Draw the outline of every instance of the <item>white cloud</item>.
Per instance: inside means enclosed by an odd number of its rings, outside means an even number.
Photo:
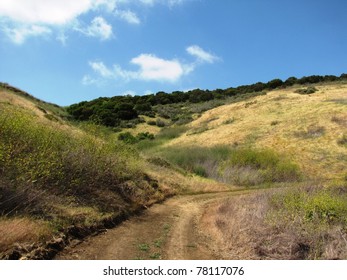
[[[120,2],[120,0],[95,0],[91,2],[94,2],[94,9],[97,9],[104,8],[109,12],[111,12],[115,10],[117,5],[117,2]]]
[[[136,71],[130,71],[122,69],[119,65],[115,65],[111,68],[108,68],[104,63],[99,61],[95,61],[89,62],[90,67],[101,77],[107,79],[117,79],[119,78],[125,81],[135,80],[154,81],[163,82],[161,81],[174,82],[179,80],[182,76],[186,74],[184,67],[179,61],[175,60],[167,60],[159,58],[154,55],[150,54],[142,54],[137,57],[133,58],[130,62],[140,68]]]
[[[131,64],[138,66],[138,71],[132,71],[126,70],[116,64],[111,68],[107,67],[102,61],[96,61],[88,62],[90,66],[98,76],[104,79],[109,79],[113,80],[120,79],[127,82],[131,80],[156,81],[157,82],[169,82],[173,83],[176,82],[196,69],[197,66],[203,63],[212,63],[220,59],[218,57],[206,52],[201,48],[195,45],[187,47],[186,51],[193,56],[196,57],[196,61],[186,64],[176,59],[166,59],[160,58],[153,54],[142,54],[130,60]],[[89,82],[88,78],[86,81]]]
[[[64,46],[67,38],[61,31],[70,25],[70,28],[76,25],[71,23],[78,22],[78,16],[92,11],[97,12],[107,11],[105,12],[113,12],[116,8],[116,4],[118,0],[74,0],[76,1],[67,0],[0,0],[0,6],[1,28],[12,41],[18,44],[22,44],[29,36],[38,36],[53,32],[58,28],[58,34],[55,39],[60,40]],[[101,16],[96,16],[89,27],[79,30],[87,36],[97,37],[103,40],[111,38],[112,34],[112,26],[105,21]]]
[[[62,45],[65,46],[66,46],[68,37],[64,32],[60,32],[57,36],[56,39],[61,42]]]
[[[180,4],[188,0],[138,0],[142,3],[148,5],[154,5],[155,3],[159,3],[166,4],[170,7],[172,7],[172,6]]]
[[[98,84],[99,82],[99,80],[95,79],[88,75],[85,75],[82,79],[82,84],[87,86],[89,85]]]
[[[95,17],[89,26],[85,28],[76,27],[75,30],[80,32],[90,37],[98,37],[102,40],[106,40],[111,38],[113,34],[112,27],[111,25],[107,23],[105,19],[101,17]]]
[[[33,26],[29,26],[9,27],[4,27],[3,30],[4,32],[10,40],[16,44],[21,44],[25,41],[27,37],[34,36],[41,36],[50,34],[52,32],[49,28],[41,26],[35,25],[31,25]]]
[[[39,24],[39,23],[59,25],[60,24],[65,24],[90,9],[95,1],[89,0],[81,0],[77,1],[65,0],[53,0],[49,1],[45,0],[1,0],[0,5],[0,15],[8,18],[16,22],[32,24]]]
[[[120,18],[131,24],[140,24],[141,22],[137,15],[133,12],[129,10],[120,10],[115,12],[115,14]]]
[[[218,57],[210,53],[205,51],[200,47],[196,45],[191,45],[193,46],[189,46],[186,50],[189,54],[197,58],[198,62],[214,63],[215,62],[220,59]]]
[[[114,73],[106,67],[104,63],[99,61],[95,61],[93,62],[89,62],[89,64],[93,70],[101,76],[105,78],[112,78],[114,75]]]
[[[146,5],[153,5],[155,1],[156,0],[139,0],[140,2]]]
[[[111,24],[105,21],[105,13],[109,16],[117,17],[131,24],[138,25],[141,23],[140,17],[134,11],[127,9],[130,7],[135,7],[134,2],[148,6],[153,6],[157,4],[162,4],[170,7],[184,2],[188,0],[0,0],[0,29],[14,42],[21,45],[28,37],[46,35],[48,30],[57,34],[54,37],[64,45],[66,45],[67,38],[66,34],[70,31],[78,31],[87,36],[98,38],[104,40],[112,38],[113,33]],[[86,24],[82,22],[80,17],[87,14],[95,17],[89,27],[85,27]],[[38,32],[39,28],[43,32]]]
[[[141,54],[141,55],[131,60],[131,63],[137,65],[141,68],[138,73],[140,79],[148,81],[154,80],[155,81],[164,81],[175,82],[184,74],[184,70],[180,62],[176,60],[167,60],[159,58],[154,55],[150,54]]]

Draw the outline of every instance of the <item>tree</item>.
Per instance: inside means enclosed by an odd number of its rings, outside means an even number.
[[[270,81],[266,84],[269,89],[273,89],[278,88],[283,85],[283,81],[280,79],[274,79]]]
[[[115,109],[117,117],[118,118],[122,120],[130,120],[138,117],[138,113],[134,109],[132,104],[128,103],[121,103],[117,105],[116,105]]]
[[[284,82],[284,86],[292,86],[297,83],[298,79],[295,77],[290,77]]]

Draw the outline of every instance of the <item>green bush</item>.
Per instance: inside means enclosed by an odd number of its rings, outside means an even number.
[[[314,87],[310,86],[311,87],[308,87],[304,89],[299,89],[295,91],[295,93],[304,94],[312,94],[318,91],[318,89]]]
[[[138,142],[138,139],[129,132],[123,132],[125,133],[120,133],[118,136],[118,140],[122,141],[128,144],[134,144]]]
[[[142,132],[137,134],[136,137],[134,136],[129,132],[123,132],[125,133],[120,133],[118,136],[118,140],[122,141],[128,144],[135,144],[141,141],[146,140],[154,140],[154,135],[148,132]]]

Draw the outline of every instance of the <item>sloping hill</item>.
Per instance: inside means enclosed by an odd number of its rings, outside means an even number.
[[[291,88],[272,91],[263,96],[259,96],[239,103],[221,106],[203,113],[201,117],[191,123],[187,132],[183,135],[167,144],[168,147],[189,146],[206,146],[211,147],[217,145],[224,144],[236,147],[253,147],[261,149],[269,148],[279,153],[287,155],[298,164],[306,176],[312,179],[336,179],[346,177],[347,155],[347,83],[336,83],[334,84],[324,84],[315,86],[318,91],[312,94],[299,94],[296,90],[306,88],[296,86]]]
[[[56,105],[46,103],[7,86],[0,89],[0,258],[19,258],[28,254],[32,258],[49,258],[75,238],[79,238],[106,228],[118,223],[131,214],[172,194],[174,190],[160,186],[158,181],[143,171],[144,163],[135,150],[117,141],[112,134],[103,133],[101,127],[91,125],[83,130],[67,122],[64,117],[64,110]]]

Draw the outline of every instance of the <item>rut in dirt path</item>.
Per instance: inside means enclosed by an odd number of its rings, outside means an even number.
[[[97,236],[88,238],[81,243],[67,248],[56,256],[56,259],[75,259],[96,260],[117,259],[121,260],[138,259],[182,259],[186,260],[191,259],[219,259],[218,253],[218,248],[213,248],[213,240],[207,236],[203,234],[203,230],[199,226],[199,219],[203,212],[206,206],[210,203],[227,198],[231,195],[243,194],[245,191],[235,191],[231,192],[209,193],[204,194],[174,197],[161,204],[154,205],[139,216],[132,217],[117,227]]]

